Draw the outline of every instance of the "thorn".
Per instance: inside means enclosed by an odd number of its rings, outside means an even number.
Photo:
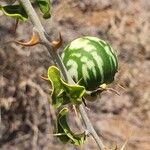
[[[57,41],[53,41],[50,43],[51,45],[54,49],[55,50],[59,49],[62,44],[62,38],[60,32],[59,33],[59,40]]]
[[[86,109],[89,111],[90,111],[90,107],[89,109],[88,107],[85,100],[87,99],[83,98],[82,97],[83,104],[84,104]]]
[[[108,88],[105,90],[110,91],[118,95],[119,97],[120,95],[121,94],[117,91],[111,88]]]
[[[44,80],[48,81],[50,80],[46,77],[42,76],[39,77],[42,78]]]
[[[119,84],[117,84],[121,89],[126,90],[126,88]]]
[[[120,93],[117,91],[111,88],[108,88],[106,84],[102,84],[102,86],[101,84],[98,90],[102,92],[103,91],[110,91],[120,96]]]
[[[87,105],[85,101],[85,98],[82,98],[83,103],[85,106],[86,108],[87,106]]]
[[[73,104],[73,109],[75,113],[76,117],[80,117],[79,116],[77,112],[76,106],[74,105]]]
[[[15,41],[14,42],[21,45],[26,46],[33,46],[39,43],[40,43],[40,39],[38,34],[36,33],[34,29],[33,30],[32,36],[30,40],[30,41],[27,42]]]

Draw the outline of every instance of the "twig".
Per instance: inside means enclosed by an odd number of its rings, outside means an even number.
[[[98,146],[101,150],[104,150],[105,147],[102,141],[97,134],[94,128],[93,127],[93,126],[87,115],[85,108],[85,106],[84,105],[80,105],[79,108],[80,113],[86,126],[86,127],[94,139]]]
[[[47,34],[42,25],[35,11],[32,6],[30,1],[28,0],[19,0],[22,4],[26,11],[34,26],[34,27],[38,33],[42,43],[47,49],[54,62],[59,68],[60,69],[63,76],[67,82],[71,84],[75,84],[71,77],[67,74],[66,68],[65,68],[59,55],[54,50],[51,46],[49,41],[47,40],[49,39]],[[91,135],[92,135],[96,142],[100,150],[104,150],[105,147],[102,141],[97,134],[93,126],[88,117],[84,107],[82,103],[79,107],[79,110],[83,120],[85,124],[87,129]]]

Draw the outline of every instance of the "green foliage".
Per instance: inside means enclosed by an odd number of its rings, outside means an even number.
[[[61,110],[58,115],[57,119],[56,134],[63,143],[70,143],[78,146],[79,145],[83,144],[85,140],[86,134],[85,136],[85,132],[84,132],[80,134],[76,134],[71,131],[68,125],[67,121],[66,116],[68,112],[68,110],[69,109],[65,108]]]
[[[6,16],[12,17],[20,20],[25,21],[28,19],[28,16],[26,12],[21,3],[17,4],[12,4],[4,6],[0,5],[0,10],[3,11]],[[37,2],[36,3],[39,7],[43,15],[43,18],[46,19],[50,18],[51,17],[50,13],[51,3],[50,5],[50,0],[34,0],[34,1],[30,1],[34,3],[35,2]]]
[[[47,19],[51,17],[50,10],[50,6],[51,8],[50,4],[50,0],[35,0],[37,3],[40,9],[43,14],[43,18]]]
[[[58,68],[54,66],[52,66],[48,68],[48,78],[50,81],[52,85],[52,91],[51,95],[52,101],[52,105],[56,108],[57,108],[63,105],[68,104],[70,103],[74,105],[78,105],[82,103],[82,98],[85,93],[85,89],[83,86],[75,85],[70,85],[65,82],[61,77],[60,72]],[[80,134],[76,134],[71,131],[67,122],[66,116],[68,112],[68,110],[67,108],[63,108],[59,113],[57,117],[56,130],[56,134],[63,143],[70,143],[76,145],[78,145],[83,144],[83,143],[85,139],[85,134],[84,132]]]
[[[28,16],[26,12],[22,6],[21,4],[19,5],[13,5],[1,6],[0,4],[0,10],[2,10],[6,16],[12,17],[18,19],[23,20],[21,21],[26,21],[28,18]]]
[[[52,67],[49,67],[48,72],[48,78],[51,82],[52,86],[52,95],[51,93],[52,101],[52,105],[57,108],[61,106],[69,103],[73,104],[78,105],[82,103],[82,98],[85,93],[85,88],[83,86],[77,85],[70,85],[65,82],[61,77],[60,72],[58,68],[54,66],[50,66]]]

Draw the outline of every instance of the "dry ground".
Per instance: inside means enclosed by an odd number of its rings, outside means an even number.
[[[88,113],[90,118],[93,123],[95,128],[107,146],[111,146],[117,144],[119,148],[128,139],[126,150],[150,150],[150,75],[150,10],[150,0],[81,0],[53,0],[52,19],[45,21],[41,18],[43,24],[47,31],[53,39],[58,38],[58,32],[60,31],[64,39],[63,47],[72,40],[83,35],[92,35],[107,40],[117,52],[119,60],[119,70],[114,83],[110,86],[119,91],[121,95],[118,96],[113,93],[103,93],[100,99],[93,103],[87,103],[90,110]],[[29,48],[21,47],[12,43],[7,43],[8,41],[16,39],[22,39],[26,40],[31,36],[32,26],[30,22],[20,23],[15,35],[12,31],[14,20],[0,15],[0,98],[1,116],[0,131],[1,135],[0,140],[0,149],[5,150],[9,148],[11,150],[40,149],[49,150],[54,149],[59,150],[64,149],[69,150],[80,149],[82,148],[76,148],[70,145],[68,146],[63,145],[56,139],[52,135],[52,118],[55,117],[53,109],[47,104],[47,97],[50,86],[48,82],[41,80],[40,75],[45,75],[47,69],[52,63],[45,48],[40,45]],[[90,136],[82,147],[83,150],[97,150],[96,144]],[[76,126],[76,121],[71,121],[72,128]],[[118,86],[118,84],[122,85],[124,89]]]

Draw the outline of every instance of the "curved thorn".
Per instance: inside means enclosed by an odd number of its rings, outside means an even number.
[[[13,41],[16,43],[24,46],[33,46],[39,43],[40,43],[40,39],[39,36],[35,31],[34,29],[32,35],[32,36],[30,40],[31,41],[25,42],[17,41]]]
[[[59,49],[62,44],[62,37],[60,31],[59,34],[59,40],[57,41],[53,41],[50,43],[52,47],[56,50]]]
[[[41,75],[40,78],[42,78],[44,80],[49,81],[49,79],[48,78]]]
[[[117,86],[124,90],[125,92],[126,88],[124,87],[122,87],[124,86],[118,83]]]

